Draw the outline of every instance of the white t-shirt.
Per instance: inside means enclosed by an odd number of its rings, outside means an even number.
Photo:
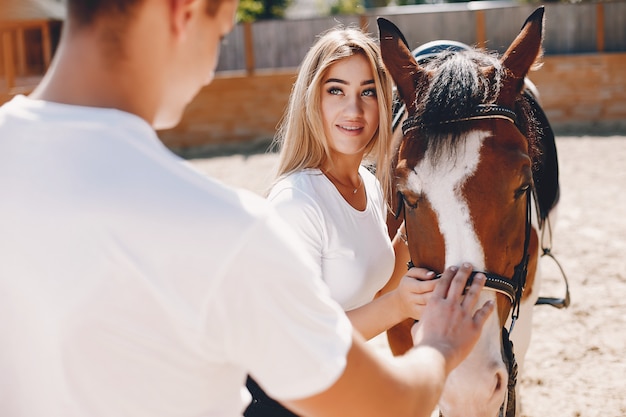
[[[386,229],[386,206],[377,178],[368,170],[361,165],[359,172],[363,180],[367,197],[366,209],[362,211],[357,210],[346,201],[328,178],[318,169],[307,169],[293,173],[280,180],[272,189],[268,197],[284,219],[293,226],[303,239],[308,250],[321,266],[323,278],[330,288],[331,295],[347,311],[361,306],[371,301],[376,293],[388,280],[393,272],[394,262],[394,252]]]
[[[243,385],[248,372],[276,399],[303,398],[328,388],[342,374],[351,336],[351,325],[319,277],[319,269],[265,200],[251,192],[233,190],[198,173],[164,147],[146,121],[125,112],[36,101],[19,95],[0,109],[0,415],[9,417],[240,416],[250,398]]]

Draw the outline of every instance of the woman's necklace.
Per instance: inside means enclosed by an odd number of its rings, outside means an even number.
[[[340,181],[328,171],[324,171],[324,174],[328,176],[332,179],[337,183],[345,188],[350,189],[352,189],[352,194],[356,194],[359,189],[363,183],[361,176],[358,173],[358,178],[359,182],[357,186],[353,189],[352,185],[348,185]]]

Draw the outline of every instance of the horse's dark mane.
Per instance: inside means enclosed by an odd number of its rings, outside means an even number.
[[[469,116],[479,104],[494,104],[498,98],[504,77],[504,71],[497,56],[476,50],[469,50],[457,52],[445,52],[423,65],[431,75],[428,85],[417,91],[415,104],[417,118],[420,122],[420,128],[413,131],[414,135],[419,135],[421,140],[427,148],[431,149],[436,160],[444,155],[454,155],[457,143],[468,128],[468,122],[444,123],[447,121],[459,119]],[[540,133],[529,102],[520,95],[514,110],[517,114],[517,126],[529,141],[529,150],[532,159],[536,161],[538,137]],[[487,68],[494,68],[489,73],[483,72]]]
[[[519,130],[528,139],[528,151],[532,161],[533,161],[533,170],[542,162],[540,157],[542,152],[541,146],[542,142],[541,138],[543,134],[542,129],[536,116],[533,104],[526,95],[522,95],[516,100],[515,107],[515,111],[517,115],[517,125]]]

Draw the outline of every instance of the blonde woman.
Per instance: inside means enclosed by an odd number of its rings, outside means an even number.
[[[276,180],[267,197],[287,222],[293,226],[318,264],[332,296],[345,310],[353,325],[368,340],[407,318],[418,319],[435,284],[433,272],[418,268],[407,270],[408,251],[403,241],[389,239],[386,225],[387,207],[386,202],[390,187],[390,158],[392,83],[382,63],[378,46],[375,40],[358,28],[337,27],[323,34],[305,57],[292,91],[286,114],[275,141],[280,150]],[[264,396],[252,380],[247,385],[253,393],[254,401],[246,413],[247,417],[293,415]],[[406,274],[397,289],[377,298],[376,294],[389,280],[392,274]],[[365,165],[377,166],[375,176]]]

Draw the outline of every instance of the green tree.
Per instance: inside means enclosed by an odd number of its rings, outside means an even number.
[[[237,20],[240,22],[252,22],[258,20],[277,18],[284,18],[285,9],[291,4],[292,0],[240,0],[237,12]]]
[[[351,15],[360,14],[364,12],[364,8],[362,0],[336,0],[335,2],[330,4],[329,15]]]

